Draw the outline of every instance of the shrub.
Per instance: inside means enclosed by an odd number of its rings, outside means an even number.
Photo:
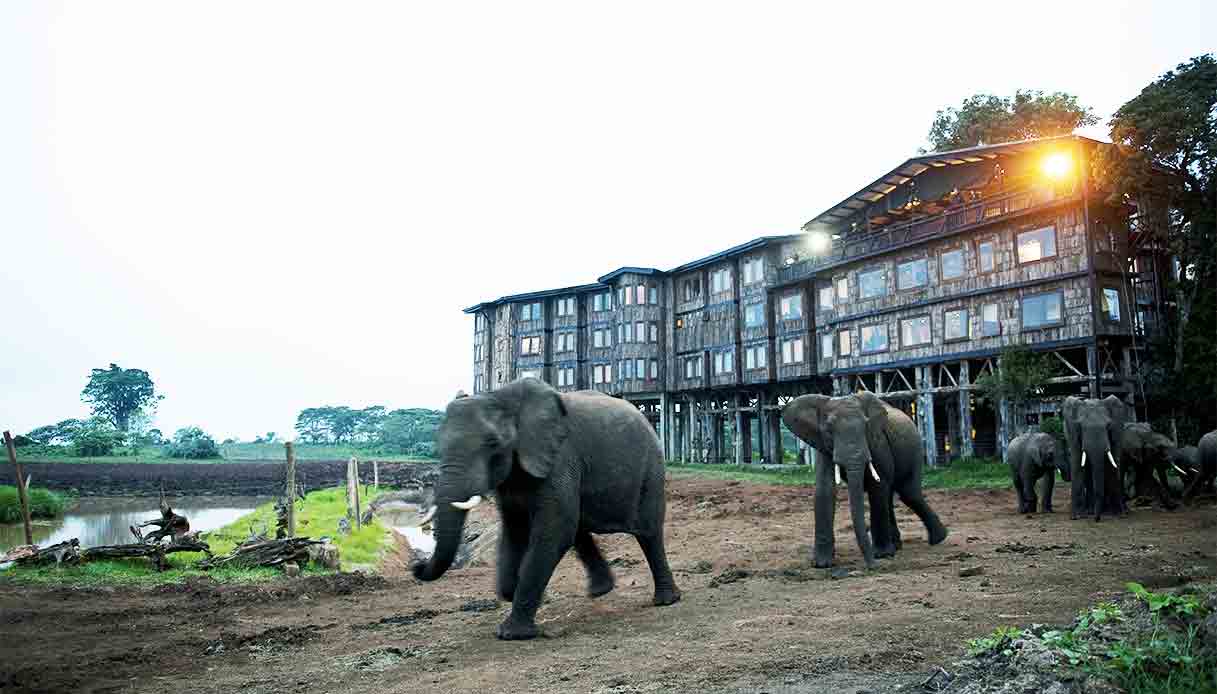
[[[221,457],[216,442],[198,427],[186,427],[177,431],[174,436],[173,441],[166,451],[166,456],[173,458],[194,459],[208,459]]]
[[[120,446],[123,441],[123,434],[107,422],[97,419],[92,419],[82,424],[72,432],[72,441],[71,448],[74,455],[80,457],[94,457],[111,455],[116,447]]]
[[[54,518],[62,515],[66,507],[66,499],[62,495],[43,488],[31,488],[28,497],[31,518]],[[0,523],[17,523],[22,521],[17,490],[16,486],[0,486]]]

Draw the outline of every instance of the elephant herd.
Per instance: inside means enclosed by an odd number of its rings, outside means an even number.
[[[523,378],[495,391],[472,396],[459,395],[449,405],[438,435],[440,473],[434,495],[437,506],[432,509],[436,547],[430,558],[411,567],[415,577],[426,582],[440,578],[455,560],[467,513],[493,492],[500,516],[495,593],[512,607],[496,632],[499,639],[531,639],[540,634],[535,618],[546,587],[561,558],[572,548],[588,573],[587,594],[596,598],[614,589],[613,573],[594,541],[593,534],[624,533],[635,536],[652,572],[655,606],[671,605],[681,599],[664,548],[665,478],[663,454],[651,423],[629,402],[593,391],[560,393],[536,378]],[[853,530],[867,567],[874,568],[876,558],[892,557],[902,545],[893,504],[897,495],[925,524],[930,545],[940,544],[949,533],[922,495],[921,478],[924,456],[920,435],[911,418],[869,393],[838,397],[807,395],[795,398],[781,414],[788,429],[833,462],[817,466],[814,559],[816,567],[831,566],[834,554],[833,524],[835,483],[842,479],[847,486]],[[1123,502],[1114,490],[1116,475],[1105,476],[1104,462],[1119,460],[1126,413],[1107,399],[1072,403],[1076,418],[1066,420],[1071,466],[1067,472],[1053,442],[1016,439],[1018,450],[1026,449],[1026,463],[1014,472],[1022,511],[1035,506],[1034,479],[1059,466],[1073,482],[1074,513],[1118,513]],[[1196,457],[1211,470],[1217,447],[1217,431],[1204,437]],[[1051,473],[1044,498],[1045,510],[1051,510]],[[864,504],[871,506],[868,525]]]
[[[1126,512],[1131,485],[1134,494],[1156,487],[1161,506],[1170,510],[1176,506],[1171,496],[1168,471],[1173,469],[1183,480],[1185,501],[1211,487],[1217,474],[1217,430],[1202,437],[1198,446],[1180,447],[1173,441],[1144,423],[1132,422],[1130,407],[1113,395],[1103,399],[1067,398],[1063,404],[1064,446],[1051,434],[1040,432],[1022,434],[1010,442],[1007,453],[1020,513],[1035,513],[1037,498],[1034,484],[1041,479],[1042,512],[1051,512],[1052,493],[1056,470],[1071,484],[1071,514],[1073,519],[1091,516],[1098,522],[1104,514],[1114,515]]]

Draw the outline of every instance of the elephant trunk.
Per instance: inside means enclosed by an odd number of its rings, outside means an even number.
[[[1083,435],[1083,454],[1090,469],[1094,518],[1096,522],[1101,521],[1104,508],[1108,501],[1106,477],[1108,473],[1108,465],[1112,462],[1110,442],[1105,435]],[[1118,475],[1118,470],[1114,469],[1109,471]]]
[[[875,563],[874,552],[867,530],[864,502],[865,495],[864,486],[864,476],[869,466],[869,461],[860,461],[856,464],[852,464],[847,467],[848,473],[848,488],[851,518],[858,545],[863,555],[867,568],[873,568]]]
[[[453,506],[454,497],[443,493],[439,496],[433,524],[436,543],[435,551],[426,562],[416,564],[413,568],[414,577],[424,581],[432,581],[442,576],[453,563],[461,542],[467,511]]]

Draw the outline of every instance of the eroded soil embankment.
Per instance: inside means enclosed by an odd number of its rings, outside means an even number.
[[[169,495],[195,495],[262,496],[280,494],[284,484],[285,464],[281,461],[257,461],[251,462],[178,463],[23,463],[25,473],[32,476],[34,485],[89,496],[135,496],[159,494],[162,484]],[[297,481],[307,490],[342,484],[345,480],[347,461],[301,461],[297,463]],[[426,463],[381,462],[379,466],[380,483],[389,486],[404,486],[413,481],[430,484],[437,474],[437,466]],[[15,475],[10,465],[4,463],[0,468],[0,479],[11,480]],[[371,464],[365,463],[361,467],[364,478],[370,484],[372,476]]]

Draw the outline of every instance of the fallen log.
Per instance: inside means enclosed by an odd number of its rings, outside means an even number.
[[[189,532],[190,526],[186,517],[174,513],[166,500],[162,486],[160,498],[160,507],[161,517],[140,524],[136,526],[130,526],[129,529],[139,542],[158,543],[165,538],[180,538]],[[156,530],[144,535],[140,529],[156,525]]]
[[[91,547],[80,552],[80,560],[87,561],[102,559],[125,559],[146,557],[151,559],[158,571],[165,571],[168,567],[166,556],[176,552],[202,552],[211,557],[210,545],[194,536],[185,536],[167,544],[139,542],[130,544]]]
[[[224,566],[237,566],[247,568],[280,566],[286,563],[305,564],[309,558],[309,546],[322,544],[322,541],[301,537],[267,540],[252,540],[238,546],[226,555],[214,557],[199,562],[198,566],[204,570]]]
[[[78,539],[74,538],[69,540],[42,548],[38,548],[32,545],[23,546],[15,549],[3,558],[7,561],[14,561],[17,566],[34,566],[46,564],[75,564],[80,560],[79,545]]]

